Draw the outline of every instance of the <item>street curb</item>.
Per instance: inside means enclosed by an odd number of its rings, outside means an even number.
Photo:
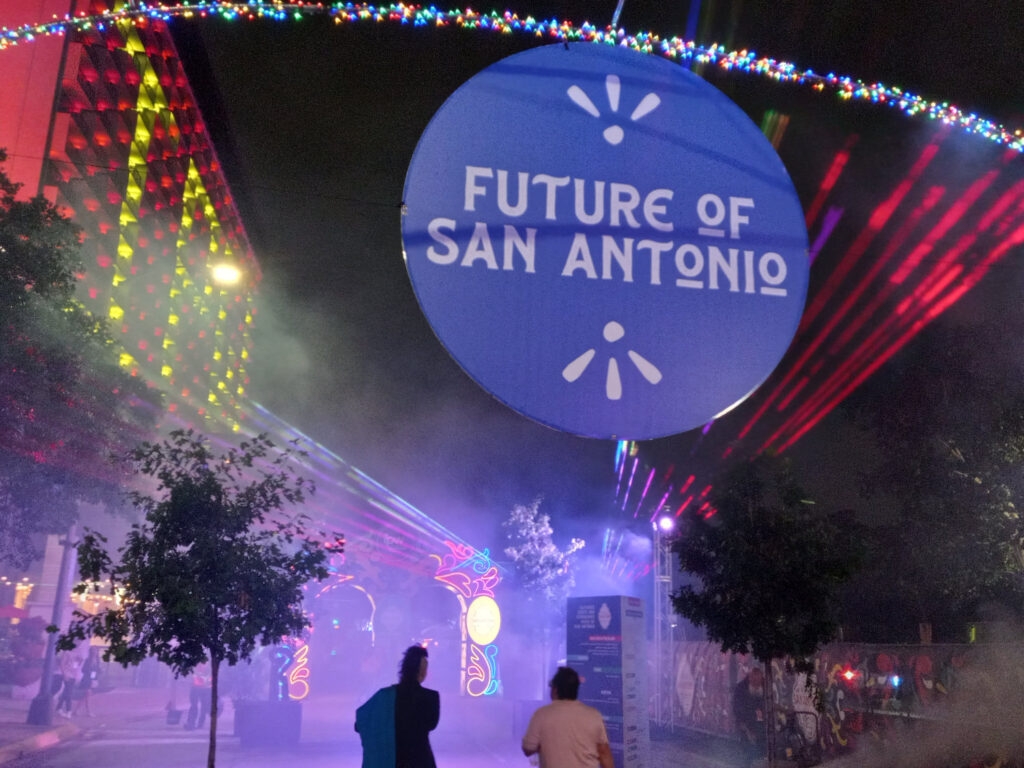
[[[77,725],[70,723],[60,725],[56,728],[38,733],[32,736],[10,744],[0,747],[0,766],[7,764],[28,754],[46,749],[75,736],[81,731]]]

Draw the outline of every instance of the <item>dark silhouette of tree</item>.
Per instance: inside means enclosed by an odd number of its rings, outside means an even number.
[[[881,642],[913,642],[919,639],[919,625],[927,626],[935,640],[966,640],[966,626],[985,617],[985,607],[996,603],[1020,613],[1021,580],[1024,575],[1024,530],[1017,505],[1024,488],[1021,465],[1024,454],[1024,394],[1017,374],[999,363],[1008,329],[975,323],[947,326],[922,336],[913,352],[898,360],[848,406],[878,445],[876,461],[864,477],[863,495],[879,512],[869,529],[869,568],[852,580],[843,598],[859,639]],[[978,364],[968,364],[965,349]]]
[[[813,669],[810,657],[823,644],[834,638],[839,628],[839,591],[859,564],[860,550],[856,535],[844,529],[833,515],[817,508],[794,479],[788,461],[765,454],[737,465],[715,484],[711,497],[712,516],[695,518],[673,547],[690,581],[671,596],[676,611],[696,625],[704,627],[710,640],[719,643],[723,651],[752,655],[765,666],[767,745],[771,756],[774,739],[770,660],[789,657],[798,671],[810,673]]]
[[[316,539],[307,530],[308,517],[292,511],[314,487],[295,471],[293,450],[278,452],[265,436],[257,436],[216,456],[204,439],[190,431],[174,431],[166,441],[142,445],[131,454],[142,474],[158,481],[156,496],[133,491],[132,502],[145,516],[145,522],[133,526],[115,560],[107,553],[104,537],[89,531],[78,549],[82,582],[75,591],[100,590],[99,583],[107,579],[109,592],[117,598],[116,606],[94,616],[77,612],[69,631],[60,638],[59,647],[68,649],[91,635],[102,638],[110,645],[104,656],[128,667],[153,655],[179,675],[188,675],[199,663],[210,663],[212,683],[208,768],[215,766],[218,686],[221,663],[231,665],[250,658],[258,647],[277,643],[284,637],[300,635],[310,624],[301,607],[303,584],[327,577],[327,557],[344,549],[342,537],[319,532]]]

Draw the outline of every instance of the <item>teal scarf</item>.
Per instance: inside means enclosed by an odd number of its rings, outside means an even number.
[[[371,698],[356,709],[356,729],[359,733],[363,751],[362,768],[394,768],[396,764],[395,729],[395,686],[389,686],[378,690]]]

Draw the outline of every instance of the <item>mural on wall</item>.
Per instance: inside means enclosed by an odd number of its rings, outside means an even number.
[[[855,750],[867,744],[889,742],[899,731],[903,738],[932,738],[937,730],[953,741],[950,724],[964,730],[966,720],[974,720],[977,733],[992,734],[991,744],[978,738],[978,755],[989,754],[971,766],[1014,766],[997,747],[1003,726],[1019,723],[1024,714],[1024,648],[1014,645],[903,645],[897,646],[834,644],[820,650],[814,659],[816,675],[822,686],[824,708],[817,716],[803,677],[790,672],[784,659],[773,662],[773,683],[780,712],[804,713],[795,721],[808,738],[816,739],[824,755],[834,756]],[[757,662],[751,656],[722,653],[717,645],[704,642],[683,642],[676,644],[675,725],[735,739],[737,734],[730,704],[733,689]]]

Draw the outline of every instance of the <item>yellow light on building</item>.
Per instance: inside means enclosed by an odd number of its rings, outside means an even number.
[[[214,281],[223,285],[232,285],[238,283],[241,278],[241,272],[236,265],[225,263],[216,264],[212,269],[212,273]]]

